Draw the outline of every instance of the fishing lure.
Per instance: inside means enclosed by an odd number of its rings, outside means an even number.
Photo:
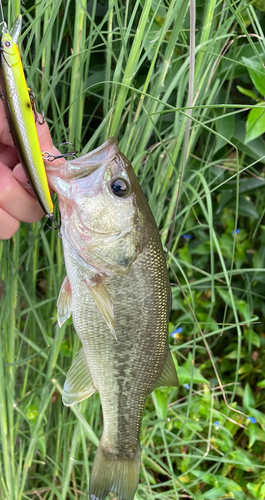
[[[39,121],[34,102],[34,94],[28,89],[17,44],[17,40],[21,29],[22,21],[22,16],[19,15],[9,33],[6,24],[3,20],[3,24],[0,47],[0,75],[1,97],[4,103],[4,106],[12,137],[19,157],[28,179],[41,206],[47,217],[55,223],[57,229],[60,229],[53,215],[53,204],[50,193],[45,170],[43,158],[38,138],[35,122],[44,123],[44,115],[43,121]]]

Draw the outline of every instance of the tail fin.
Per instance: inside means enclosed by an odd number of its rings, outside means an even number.
[[[117,495],[120,500],[133,500],[139,481],[140,459],[140,446],[133,459],[118,458],[113,454],[105,452],[100,442],[96,453],[90,478],[89,493],[89,500],[104,500],[109,493],[111,491]]]

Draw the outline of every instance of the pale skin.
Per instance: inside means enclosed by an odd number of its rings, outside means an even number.
[[[32,190],[29,186],[27,179],[22,166],[19,160],[9,129],[2,102],[0,100],[0,239],[9,239],[15,234],[19,227],[20,221],[31,223],[40,220],[44,214]],[[40,126],[37,122],[36,126],[40,144],[41,151],[47,151],[53,154],[58,154],[58,150],[53,145],[47,122]],[[65,160],[57,160],[53,162],[53,166],[57,166],[59,162]]]

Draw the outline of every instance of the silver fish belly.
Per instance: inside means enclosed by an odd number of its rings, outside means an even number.
[[[89,488],[90,500],[104,500],[111,489],[122,500],[132,500],[138,484],[140,464],[140,450],[139,437],[145,398],[157,385],[178,385],[175,367],[168,347],[168,320],[170,309],[170,288],[164,256],[157,227],[130,163],[119,151],[115,139],[111,138],[98,149],[82,158],[68,162],[58,171],[51,169],[48,173],[51,183],[58,194],[62,218],[62,237],[67,275],[62,287],[58,302],[58,318],[60,325],[72,314],[73,322],[82,344],[82,348],[77,355],[69,372],[64,387],[63,400],[66,405],[72,405],[88,397],[96,391],[100,393],[104,422],[104,428],[94,461]]]

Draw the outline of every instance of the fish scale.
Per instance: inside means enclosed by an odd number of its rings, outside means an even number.
[[[122,500],[132,500],[138,484],[140,463],[140,448],[139,439],[145,398],[155,387],[163,385],[178,385],[176,370],[168,347],[168,322],[171,303],[170,287],[162,245],[154,219],[130,164],[118,149],[116,138],[111,138],[98,149],[57,169],[48,168],[49,179],[58,195],[62,219],[62,237],[67,276],[62,286],[58,301],[58,318],[60,325],[72,314],[74,326],[82,343],[82,347],[69,370],[63,390],[63,400],[66,405],[72,405],[98,391],[100,396],[103,414],[104,428],[92,468],[89,490],[90,500],[104,500],[111,489]]]

